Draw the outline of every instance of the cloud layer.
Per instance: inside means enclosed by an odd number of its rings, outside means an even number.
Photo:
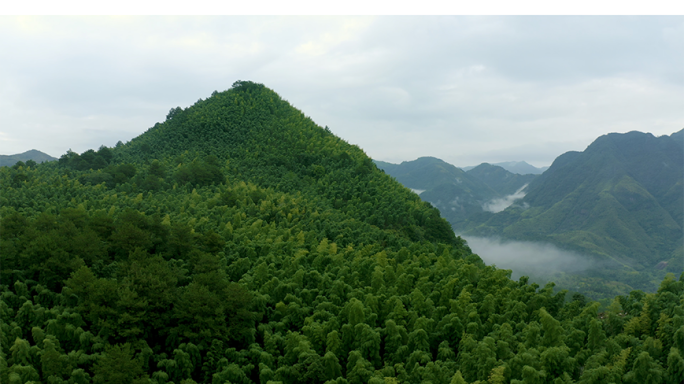
[[[536,166],[549,165],[555,157],[569,150],[582,150],[598,136],[610,132],[643,131],[667,135],[684,127],[681,104],[684,87],[684,20],[680,17],[52,17],[18,18],[4,17],[0,19],[0,49],[4,53],[0,66],[0,153],[9,154],[37,148],[57,157],[68,149],[80,151],[131,139],[163,119],[170,108],[190,105],[216,90],[223,91],[238,79],[264,83],[323,126],[328,125],[335,134],[361,147],[373,158],[397,163],[430,154],[458,166],[523,159]]]
[[[563,250],[551,244],[545,243],[514,241],[502,241],[498,239],[466,236],[462,236],[472,251],[480,256],[487,265],[495,265],[500,269],[512,269],[512,278],[517,279],[521,276],[532,276],[538,278],[549,278],[557,272],[571,273],[580,272],[595,266],[594,262],[587,257],[574,252]]]

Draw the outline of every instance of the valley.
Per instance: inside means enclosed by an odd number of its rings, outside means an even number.
[[[569,152],[558,157],[547,171],[541,174],[515,175],[500,167],[485,163],[465,171],[433,158],[428,163],[425,158],[397,165],[377,164],[407,187],[427,190],[419,195],[437,208],[451,224],[456,233],[481,239],[487,238],[501,246],[507,242],[526,242],[543,246],[551,244],[566,252],[577,254],[591,261],[592,267],[576,272],[561,271],[553,275],[534,273],[526,266],[521,269],[541,281],[552,279],[562,287],[579,291],[597,300],[627,294],[634,289],[655,292],[661,279],[669,272],[680,274],[684,269],[682,214],[684,147],[682,142],[684,130],[668,136],[657,137],[644,133],[611,134],[600,137],[583,152]],[[506,265],[514,265],[515,261],[509,258]],[[448,178],[442,169],[449,169]]]

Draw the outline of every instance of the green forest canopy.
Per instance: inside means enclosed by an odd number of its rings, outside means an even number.
[[[510,279],[510,271],[483,265],[431,206],[379,170],[362,151],[321,128],[265,86],[250,82],[236,82],[233,87],[185,109],[174,108],[166,119],[129,143],[61,156],[60,162],[0,167],[0,273],[0,382],[8,383],[376,383],[681,383],[684,377],[684,278],[668,275],[654,295],[637,291],[615,298],[605,312],[579,294],[566,299],[566,292]]]

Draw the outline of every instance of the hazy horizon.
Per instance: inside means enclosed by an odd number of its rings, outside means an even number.
[[[657,135],[670,134],[684,127],[680,100],[684,90],[683,56],[684,48],[684,18],[676,16],[402,16],[317,17],[309,16],[108,17],[5,17],[0,18],[0,49],[7,53],[0,64],[0,154],[17,154],[34,148],[57,158],[69,149],[78,152],[131,140],[159,122],[176,106],[186,107],[243,79],[265,84],[316,122],[345,140],[362,148],[370,157],[394,163],[429,155],[459,166],[522,160],[537,167],[549,165],[557,156],[571,150],[581,151],[601,134],[636,130]]]

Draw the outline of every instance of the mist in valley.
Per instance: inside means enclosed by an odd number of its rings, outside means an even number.
[[[554,275],[561,272],[568,273],[577,273],[594,267],[595,262],[587,257],[575,252],[564,250],[548,243],[503,240],[496,238],[465,236],[461,235],[473,252],[477,254],[488,265],[494,265],[500,269],[512,269],[512,278],[517,280],[522,276],[530,276],[530,282],[536,282],[540,284],[553,279]]]
[[[502,198],[496,198],[489,201],[482,206],[482,210],[496,213],[501,212],[511,205],[517,200],[522,199],[527,194],[524,191],[528,184],[525,184],[514,193],[506,196]]]

